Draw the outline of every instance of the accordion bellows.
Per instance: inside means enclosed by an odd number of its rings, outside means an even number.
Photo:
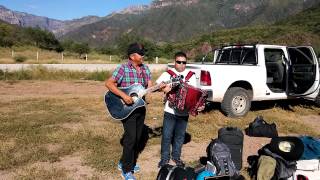
[[[174,108],[178,110],[183,111],[187,110],[188,111],[190,115],[194,116],[198,115],[198,113],[197,109],[205,104],[206,99],[208,95],[206,91],[203,90],[190,85],[184,82],[182,82],[179,86],[168,93],[167,100],[169,101],[169,105]]]

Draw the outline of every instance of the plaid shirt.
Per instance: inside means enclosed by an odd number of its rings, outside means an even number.
[[[118,66],[114,72],[113,71],[112,78],[115,79],[117,82],[117,86],[120,87],[127,87],[133,84],[138,83],[142,85],[143,85],[146,89],[148,85],[148,81],[151,80],[151,74],[149,69],[148,66],[147,66],[143,64],[140,66],[140,71],[138,72],[134,67],[131,60],[128,60],[128,63],[124,64]]]

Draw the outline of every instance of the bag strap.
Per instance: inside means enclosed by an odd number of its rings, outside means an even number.
[[[257,116],[259,117],[256,117],[254,121],[251,123],[250,122],[251,126],[256,127],[260,125],[269,125],[263,118],[262,116]]]
[[[196,74],[192,71],[189,71],[185,79],[185,81],[187,81],[191,78],[193,74]]]
[[[168,72],[166,73],[168,73],[174,78],[178,77],[177,76],[176,73],[175,73],[170,69],[166,71]]]
[[[175,166],[173,167],[171,168],[173,169],[170,169],[166,177],[166,180],[170,180],[171,178],[170,177],[172,173],[173,175],[174,170],[179,166]]]

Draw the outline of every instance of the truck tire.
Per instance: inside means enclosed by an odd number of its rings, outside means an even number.
[[[251,97],[246,89],[239,87],[232,87],[228,89],[224,96],[223,100],[221,104],[221,108],[224,114],[228,116],[229,117],[241,117],[246,115],[250,109],[251,105]]]
[[[315,100],[315,105],[318,107],[320,107],[320,92],[319,92]]]

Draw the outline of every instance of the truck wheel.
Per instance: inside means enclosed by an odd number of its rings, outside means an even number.
[[[221,108],[223,112],[224,113],[229,117],[240,117],[246,115],[249,110],[250,110],[251,104],[251,99],[249,94],[248,91],[240,87],[232,87],[225,93],[224,98],[221,104]]]

